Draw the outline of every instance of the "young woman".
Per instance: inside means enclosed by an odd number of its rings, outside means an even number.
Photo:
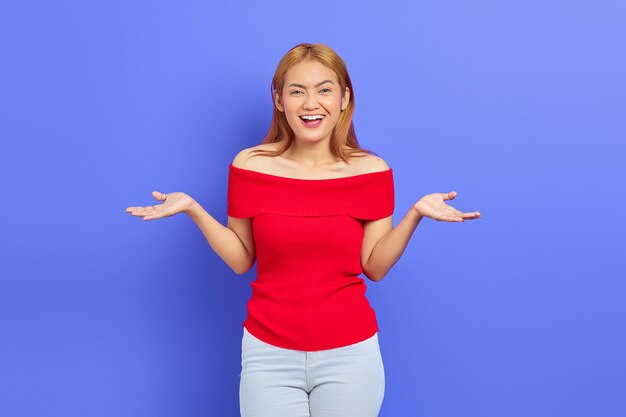
[[[294,47],[280,60],[272,82],[274,110],[269,132],[260,145],[245,149],[237,154],[229,167],[228,192],[228,224],[225,228],[187,194],[153,192],[153,196],[164,203],[146,207],[128,207],[126,211],[149,220],[186,212],[203,232],[213,250],[239,275],[249,271],[257,260],[257,275],[243,328],[240,391],[240,410],[243,417],[372,417],[378,415],[384,397],[385,375],[378,339],[376,316],[365,295],[365,284],[359,273],[374,281],[380,281],[401,256],[413,232],[423,217],[452,222],[480,218],[480,212],[463,213],[444,203],[455,198],[456,192],[427,194],[414,204],[397,226],[393,229],[394,194],[392,170],[383,159],[359,146],[352,123],[354,93],[345,63],[332,49],[324,45],[303,43]]]

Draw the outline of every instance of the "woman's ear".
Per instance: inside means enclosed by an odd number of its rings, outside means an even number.
[[[284,109],[281,102],[281,98],[279,94],[278,94],[276,90],[274,90],[274,101],[276,106],[279,111],[283,112],[284,110]]]
[[[342,98],[341,109],[342,111],[346,109],[348,106],[350,99],[350,91],[349,87],[346,86],[346,88],[344,94]]]

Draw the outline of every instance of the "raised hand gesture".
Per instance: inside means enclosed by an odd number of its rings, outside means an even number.
[[[166,194],[156,191],[152,192],[153,197],[165,203],[159,205],[140,207],[129,207],[124,210],[134,216],[143,216],[143,220],[151,220],[173,215],[181,212],[185,212],[189,210],[195,202],[193,198],[186,194],[181,192],[175,192]]]
[[[459,222],[478,218],[482,215],[479,212],[464,213],[449,205],[445,204],[445,200],[453,200],[458,194],[454,191],[447,193],[435,193],[429,194],[421,198],[412,208],[421,216],[428,217],[438,221]]]

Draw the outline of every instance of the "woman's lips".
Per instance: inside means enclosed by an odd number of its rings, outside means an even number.
[[[319,126],[325,118],[324,116],[322,119],[319,119],[310,121],[304,120],[300,118],[300,121],[301,119],[303,125],[308,128],[314,128]]]

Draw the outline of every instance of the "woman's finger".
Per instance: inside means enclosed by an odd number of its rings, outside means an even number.
[[[152,194],[156,199],[162,201],[166,199],[167,198],[167,194],[162,193],[158,191],[153,191]]]
[[[144,215],[147,213],[153,213],[158,210],[153,207],[136,207],[130,210],[126,210],[129,212],[133,215]]]
[[[478,212],[472,212],[468,213],[464,213],[463,216],[471,218],[476,218],[480,217],[480,213]]]
[[[462,218],[467,219],[475,219],[480,218],[480,213],[478,212],[472,212],[470,213],[462,213],[461,216]]]
[[[155,214],[151,214],[147,215],[142,219],[145,220],[150,220],[162,218],[166,216],[166,213],[157,213]]]
[[[152,214],[145,215],[143,220],[148,220],[157,219],[163,217],[163,215],[162,214],[150,213]]]
[[[444,193],[443,194],[444,198],[443,196],[444,201],[446,200],[450,200],[454,199],[457,195],[458,194],[454,191],[450,191],[452,192]]]

